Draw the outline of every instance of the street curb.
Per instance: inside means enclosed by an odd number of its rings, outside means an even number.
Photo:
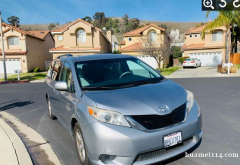
[[[12,152],[8,153],[11,148],[15,151],[15,157],[11,157],[11,162],[9,162],[8,158],[5,158],[3,161],[1,158],[1,163],[8,164],[14,163],[14,159],[18,159],[15,162],[19,162],[16,164],[23,165],[33,165],[31,158],[24,144],[20,138],[12,128],[1,118],[0,119],[0,125],[5,132],[12,144],[12,145],[7,152],[4,152],[4,155],[1,155],[5,157],[11,153]],[[6,161],[8,162],[4,162],[4,160]]]
[[[2,84],[9,84],[22,83],[29,83],[31,81],[9,81],[5,82],[0,82],[0,86]]]
[[[6,112],[1,112],[2,116],[2,117],[9,126],[16,132],[23,142],[31,157],[33,162],[33,164],[44,165],[61,165],[61,163],[58,157],[50,145],[48,141],[46,141],[43,137],[30,127],[24,123],[22,122],[17,118],[13,116]],[[24,165],[26,164],[21,164]]]

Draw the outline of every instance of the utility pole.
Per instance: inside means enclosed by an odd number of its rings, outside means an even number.
[[[4,78],[6,82],[7,80],[6,65],[5,58],[5,54],[4,50],[5,52],[4,47],[3,33],[2,30],[2,21],[1,10],[0,13],[0,31],[2,44],[2,48],[3,62],[4,74]]]

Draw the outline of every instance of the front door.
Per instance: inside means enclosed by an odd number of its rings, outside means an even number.
[[[76,108],[77,102],[77,98],[75,94],[75,90],[73,81],[72,76],[72,71],[69,63],[67,62],[63,62],[63,66],[61,74],[60,79],[59,81],[63,81],[67,83],[67,87],[68,87],[67,91],[59,91],[58,97],[59,101],[58,100],[59,106],[59,112],[63,121],[65,126],[70,130],[70,125],[72,116],[74,113]]]

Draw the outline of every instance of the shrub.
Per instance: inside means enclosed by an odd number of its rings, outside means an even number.
[[[37,67],[33,69],[33,73],[36,73],[40,71],[40,69],[41,68]]]
[[[183,64],[184,61],[188,58],[190,57],[181,57],[179,58],[178,58],[180,63]]]

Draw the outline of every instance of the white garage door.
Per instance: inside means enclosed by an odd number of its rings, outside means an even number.
[[[149,65],[153,68],[155,69],[158,68],[158,65],[155,59],[152,57],[148,55],[143,55],[141,56],[137,56],[139,59],[143,61]]]
[[[20,59],[6,59],[6,67],[7,73],[15,73],[14,71],[19,69],[20,71],[21,69],[21,63]],[[4,73],[3,65],[3,61],[1,58],[0,63],[0,73]]]
[[[190,55],[190,58],[196,58],[200,59],[202,67],[203,66],[216,66],[222,63],[222,52],[211,52],[207,53],[208,52],[204,53],[192,53],[188,54]]]

